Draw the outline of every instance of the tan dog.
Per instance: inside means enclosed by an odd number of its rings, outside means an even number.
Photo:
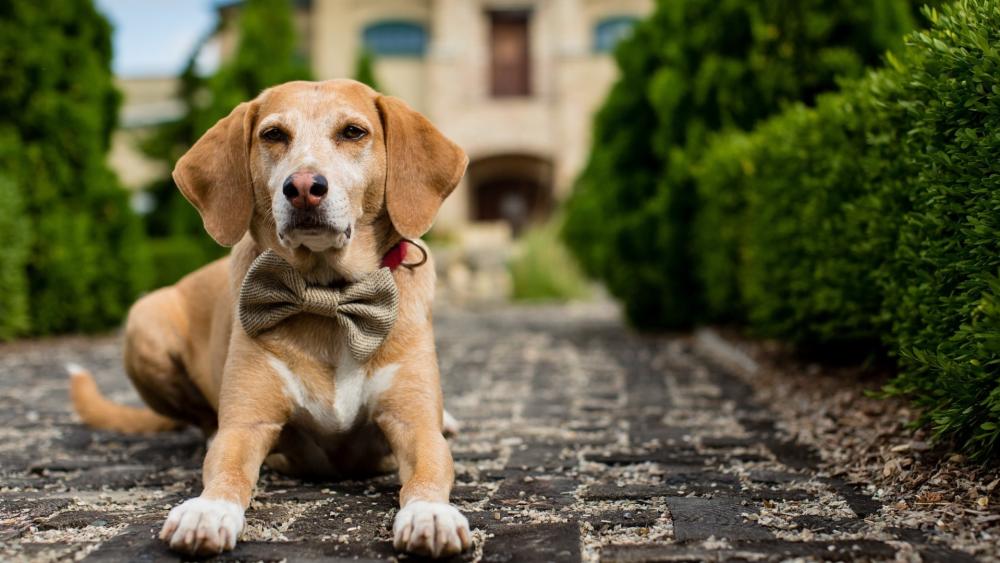
[[[175,550],[192,554],[217,553],[235,546],[263,462],[280,471],[299,475],[360,476],[397,467],[402,485],[393,531],[396,549],[434,556],[456,554],[471,545],[468,522],[448,500],[453,480],[453,459],[442,433],[443,403],[432,330],[431,311],[435,280],[433,264],[392,271],[399,294],[398,318],[382,348],[362,366],[347,352],[341,328],[329,318],[300,313],[253,339],[234,316],[240,284],[254,259],[269,248],[285,259],[310,283],[325,285],[356,281],[380,267],[381,259],[404,238],[417,238],[429,229],[440,205],[458,184],[468,162],[465,153],[401,100],[381,95],[356,81],[293,82],[267,90],[256,99],[240,105],[208,131],[178,163],[173,175],[176,183],[201,214],[207,231],[222,245],[235,245],[231,254],[140,300],[132,307],[126,327],[125,366],[130,379],[152,411],[114,405],[101,396],[88,373],[72,367],[72,394],[78,414],[92,426],[130,432],[157,431],[185,424],[199,425],[211,437],[203,471],[203,493],[171,510],[160,535]],[[423,253],[413,246],[407,262],[417,262]]]

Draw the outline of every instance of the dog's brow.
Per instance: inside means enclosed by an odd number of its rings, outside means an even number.
[[[258,126],[258,131],[261,131],[268,127],[279,124],[283,124],[286,120],[285,119],[285,115],[281,113],[272,113],[261,120]]]
[[[340,108],[336,115],[334,123],[341,125],[352,123],[367,128],[371,127],[369,120],[365,115],[350,108]]]

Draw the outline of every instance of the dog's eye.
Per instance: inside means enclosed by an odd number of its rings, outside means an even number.
[[[354,125],[347,125],[341,132],[342,137],[348,140],[358,140],[365,136],[368,133],[363,129]]]
[[[272,127],[263,131],[260,135],[261,139],[269,142],[282,143],[287,142],[289,139],[288,133],[277,127]]]

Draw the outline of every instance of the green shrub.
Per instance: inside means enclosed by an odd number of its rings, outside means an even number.
[[[821,98],[816,109],[795,107],[761,127],[754,135],[755,151],[753,166],[755,173],[745,193],[742,269],[739,277],[741,292],[751,325],[761,333],[804,344],[876,341],[882,328],[877,322],[882,299],[874,276],[885,250],[874,230],[889,223],[869,224],[869,220],[893,221],[894,217],[876,218],[866,205],[876,203],[866,197],[880,184],[883,157],[869,158],[874,153],[864,124],[874,111],[861,85],[860,95],[844,95]]]
[[[890,390],[914,396],[938,434],[959,440],[966,450],[982,457],[1000,454],[1000,315],[997,306],[1000,266],[1000,53],[1000,3],[996,0],[961,0],[930,15],[935,24],[931,30],[913,35],[899,72],[907,87],[898,98],[884,100],[906,111],[905,158],[915,166],[905,194],[911,209],[902,223],[896,250],[885,269],[886,314],[892,319],[893,334],[903,357],[903,371]]]
[[[691,167],[699,159],[711,133],[725,129],[748,129],[792,101],[813,101],[817,94],[835,88],[837,76],[857,76],[886,49],[899,43],[903,32],[913,24],[909,3],[904,0],[722,0],[715,2],[688,0],[661,0],[652,16],[640,24],[615,52],[621,75],[595,119],[592,152],[569,202],[565,238],[589,274],[603,279],[612,293],[622,299],[631,322],[644,327],[685,327],[698,319],[703,310],[701,293],[691,266],[693,259],[691,222],[698,205]]]
[[[201,130],[206,130],[240,103],[253,98],[266,88],[292,80],[311,80],[311,73],[306,60],[300,51],[293,18],[293,4],[287,0],[248,0],[242,3],[238,24],[238,43],[231,59],[223,62],[215,74],[206,80],[210,101],[200,114]]]
[[[7,340],[25,332],[29,326],[28,317],[28,308],[29,304],[26,267],[30,245],[30,225],[25,216],[22,197],[15,184],[8,178],[0,176],[0,239],[3,243],[0,247],[0,340]]]
[[[42,4],[25,0],[13,0],[0,4],[0,61],[0,83],[0,168],[22,195],[24,214],[32,225],[27,267],[29,324],[17,321],[17,334],[33,334],[102,329],[118,323],[128,305],[146,286],[151,271],[140,223],[130,208],[128,195],[104,163],[120,100],[110,73],[111,27],[88,0],[74,0]]]
[[[759,126],[751,135],[722,135],[712,144],[695,170],[701,204],[695,219],[696,270],[704,287],[713,320],[748,321],[760,333],[800,343],[874,343],[886,329],[881,311],[880,266],[894,247],[904,202],[899,193],[910,172],[899,150],[905,130],[902,109],[881,102],[898,95],[901,81],[895,72],[874,72],[861,81],[849,82],[843,92],[821,96],[815,109],[795,106]]]
[[[755,176],[754,144],[748,135],[738,132],[727,132],[714,138],[703,157],[693,169],[697,191],[697,197],[700,202],[692,229],[692,242],[696,258],[694,262],[696,280],[703,292],[704,319],[716,322],[738,322],[745,319],[743,299],[738,284],[738,267],[741,262],[741,248],[744,230],[747,184]]]
[[[586,298],[589,294],[586,280],[579,267],[562,243],[558,236],[557,222],[553,221],[547,225],[530,230],[518,242],[518,246],[515,256],[509,264],[512,282],[512,298],[516,300],[535,301],[563,301]]]
[[[169,237],[151,239],[149,244],[154,263],[158,265],[153,283],[154,287],[170,286],[186,275],[213,260],[219,257],[218,246],[207,246],[204,242],[204,237],[182,236],[178,235]]]
[[[746,135],[717,138],[695,170],[703,205],[694,221],[700,273],[715,316],[742,319],[757,333],[837,351],[847,344],[882,342],[900,358],[900,373],[886,391],[912,397],[939,438],[951,439],[970,454],[983,459],[1000,454],[1000,224],[1000,72],[1000,0],[964,0],[925,15],[934,24],[930,30],[912,34],[898,57],[889,56],[890,66],[846,85],[840,93],[821,96],[815,108],[792,107]]]
[[[633,322],[644,326],[655,325],[657,317],[668,318],[674,311],[668,303],[661,308],[658,292],[666,298],[683,293],[679,286],[669,285],[673,278],[664,278],[657,268],[638,271],[630,266],[641,260],[643,252],[653,252],[661,246],[655,240],[640,240],[654,230],[647,228],[629,229],[629,223],[635,224],[643,219],[629,216],[625,211],[632,208],[634,216],[645,209],[643,205],[656,191],[657,177],[662,165],[650,141],[648,128],[621,124],[649,124],[654,112],[645,94],[648,77],[656,70],[659,60],[654,54],[661,40],[654,25],[647,22],[637,25],[631,39],[623,41],[616,51],[622,75],[597,115],[594,124],[594,149],[567,205],[568,212],[563,230],[565,239],[587,273],[603,280],[613,294],[623,299],[627,314]],[[634,233],[634,245],[615,244],[615,237],[624,237]],[[684,307],[683,300],[675,306]],[[616,195],[621,201],[613,201]]]

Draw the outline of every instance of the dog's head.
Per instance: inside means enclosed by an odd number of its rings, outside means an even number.
[[[467,155],[421,115],[397,98],[381,95],[363,84],[348,79],[322,82],[292,82],[266,90],[251,102],[242,103],[210,129],[178,162],[172,176],[187,199],[198,209],[208,233],[220,244],[232,246],[249,231],[259,246],[275,250],[300,262],[307,257],[319,257],[337,270],[339,263],[352,262],[352,269],[376,267],[382,251],[400,237],[417,238],[429,229],[443,200],[454,190],[467,165]]]

